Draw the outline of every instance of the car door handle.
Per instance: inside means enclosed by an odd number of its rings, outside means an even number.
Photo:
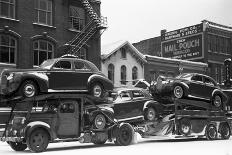
[[[52,73],[46,73],[46,75],[50,75]]]

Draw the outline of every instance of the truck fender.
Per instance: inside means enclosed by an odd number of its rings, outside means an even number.
[[[31,122],[28,124],[27,125],[24,131],[25,131],[25,138],[30,135],[33,130],[37,128],[41,128],[48,132],[50,140],[52,137],[53,137],[51,132],[51,128],[50,125],[44,122],[40,121],[33,121],[35,122]]]

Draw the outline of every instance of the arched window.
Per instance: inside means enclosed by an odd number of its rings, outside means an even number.
[[[127,75],[126,70],[126,66],[124,65],[122,66],[121,67],[121,84],[127,85],[126,84],[126,73]]]
[[[112,81],[114,84],[114,65],[113,64],[109,64],[108,69],[108,79]]]
[[[16,63],[15,59],[16,59],[17,46],[17,42],[16,38],[13,37],[13,36],[2,34],[0,34],[0,62],[6,63],[10,63],[12,64]]]
[[[138,70],[136,66],[135,65],[132,69],[132,75],[133,85],[134,85],[136,81],[134,81],[138,79]]]
[[[126,59],[126,52],[125,48],[121,48],[121,58]]]
[[[33,42],[34,59],[34,65],[39,66],[44,60],[51,59],[53,56],[54,49],[54,45],[50,42],[45,40],[37,40]]]

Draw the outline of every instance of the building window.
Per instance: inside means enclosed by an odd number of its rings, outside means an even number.
[[[48,25],[52,25],[52,0],[36,0],[36,8],[35,6],[36,14],[36,22],[39,23]]]
[[[84,9],[73,6],[70,6],[69,11],[69,18],[70,28],[75,30],[80,31],[84,28],[85,20],[85,13]]]
[[[138,78],[138,70],[136,66],[135,65],[132,69],[132,77],[133,83],[132,81],[133,85],[137,82],[135,80],[139,79]]]
[[[126,59],[126,52],[125,48],[121,48],[121,58]]]
[[[225,78],[224,73],[225,75],[224,70],[224,66],[222,64],[221,69],[221,83],[223,83],[225,79],[224,80],[224,76]]]
[[[0,35],[0,62],[6,63],[10,63],[13,64],[17,62],[15,62],[17,47],[17,41],[14,37],[7,35]]]
[[[0,0],[0,16],[3,17],[11,18],[15,19],[15,0]]]
[[[54,46],[51,42],[44,40],[36,40],[38,41],[34,41],[33,44],[34,60],[34,65],[38,66],[44,61],[48,59],[51,59],[53,56]]]
[[[112,81],[114,84],[114,65],[113,64],[109,64],[108,69],[108,79]]]
[[[218,84],[219,82],[219,70],[217,66],[215,66],[215,79]]]
[[[121,66],[121,84],[126,85],[126,66],[122,65],[124,66]]]
[[[85,61],[87,57],[86,54],[87,53],[85,48],[81,48],[79,52],[78,57],[81,59],[85,59]]]

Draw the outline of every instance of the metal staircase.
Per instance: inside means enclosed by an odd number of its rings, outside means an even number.
[[[78,53],[83,46],[86,45],[87,41],[98,31],[101,30],[105,30],[107,27],[106,17],[99,17],[97,13],[96,13],[91,5],[88,0],[80,0],[82,4],[83,5],[85,10],[89,16],[90,18],[90,22],[83,28],[81,32],[80,32],[70,41],[66,43],[66,45],[70,45],[71,47],[68,52],[68,54],[77,55],[77,56],[79,55]]]

